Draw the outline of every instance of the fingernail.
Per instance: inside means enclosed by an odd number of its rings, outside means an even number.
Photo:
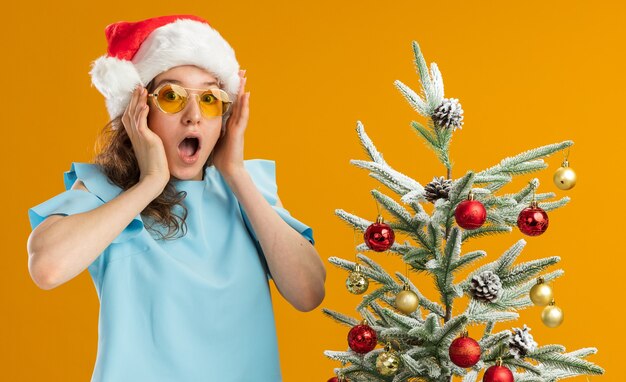
[[[246,70],[243,70],[243,74],[245,77]]]

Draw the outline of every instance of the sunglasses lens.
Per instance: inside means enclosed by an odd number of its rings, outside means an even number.
[[[158,105],[163,112],[174,114],[183,110],[188,100],[188,94],[184,88],[175,84],[164,84],[158,91],[156,98]],[[210,89],[198,95],[198,99],[202,114],[207,117],[214,117],[221,116],[228,111],[230,104],[228,93],[218,88],[214,89]]]
[[[199,99],[201,108],[205,116],[210,117],[222,116],[227,109],[226,106],[228,102],[228,95],[223,91],[219,89],[211,89],[201,94]]]
[[[183,88],[173,84],[169,84],[162,87],[159,91],[157,97],[157,101],[159,105],[162,110],[168,113],[176,113],[182,110],[186,104],[187,98],[187,94]]]

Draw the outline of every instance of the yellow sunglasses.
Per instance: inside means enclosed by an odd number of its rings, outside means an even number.
[[[222,116],[227,113],[232,103],[227,93],[220,88],[200,89],[187,88],[171,83],[165,83],[160,86],[152,93],[147,95],[153,99],[156,106],[164,113],[173,114],[180,112],[184,109],[190,97],[190,93],[186,90],[193,90],[201,92],[200,94],[192,93],[192,95],[196,95],[198,99],[198,103],[202,113],[206,117],[215,117]]]

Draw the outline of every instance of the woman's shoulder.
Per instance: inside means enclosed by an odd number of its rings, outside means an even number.
[[[248,172],[255,176],[255,175],[262,176],[267,176],[275,179],[276,169],[276,163],[274,160],[266,159],[249,159],[244,161],[244,166]]]
[[[276,171],[276,164],[274,160],[264,159],[249,159],[244,161],[244,166],[248,172],[256,180],[257,178],[265,180],[275,181]]]
[[[76,189],[85,191],[89,192],[89,191],[84,184],[80,179],[76,179],[76,180],[72,186],[71,188],[72,190],[76,190]]]
[[[275,167],[276,165],[274,160],[266,159],[249,159],[244,161],[244,166],[248,171],[263,172],[275,172]]]
[[[244,161],[244,166],[259,190],[271,205],[275,205],[277,201],[276,165],[275,161],[267,159],[250,159]]]
[[[64,173],[64,182],[66,190],[73,189],[79,189],[90,192],[96,195],[105,202],[109,201],[116,197],[122,190],[120,187],[112,183],[99,164],[94,163],[72,162],[70,169]]]

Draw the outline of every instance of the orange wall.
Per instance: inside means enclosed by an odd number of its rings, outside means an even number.
[[[590,358],[608,370],[605,380],[616,381],[624,341],[623,270],[625,263],[621,237],[623,187],[624,97],[624,4],[617,1],[591,2],[571,1],[541,2],[461,2],[344,2],[316,1],[306,5],[285,1],[263,4],[250,1],[224,2],[101,2],[51,3],[34,7],[31,2],[14,2],[4,10],[2,77],[4,102],[2,151],[3,194],[8,212],[3,223],[0,334],[0,379],[11,381],[84,381],[90,378],[96,353],[98,300],[88,272],[51,291],[38,289],[28,275],[26,243],[30,231],[27,209],[63,191],[62,175],[73,161],[91,161],[95,135],[108,120],[102,96],[89,84],[89,63],[105,52],[104,26],[118,20],[136,20],[169,13],[194,13],[204,17],[231,43],[248,78],[247,89],[251,91],[251,116],[247,132],[246,157],[276,159],[280,199],[291,213],[314,228],[318,251],[327,265],[326,299],[321,307],[307,314],[294,310],[272,285],[284,381],[325,381],[339,364],[322,356],[325,349],[346,350],[347,329],[322,315],[322,306],[355,316],[358,297],[349,294],[344,287],[346,273],[326,262],[331,255],[354,259],[352,230],[333,214],[339,207],[373,220],[377,209],[368,191],[379,186],[367,173],[348,164],[350,159],[365,159],[354,129],[358,119],[391,165],[424,184],[445,171],[409,127],[410,120],[422,120],[406,103],[392,83],[397,79],[416,89],[419,83],[412,61],[411,40],[419,41],[428,62],[436,61],[444,77],[446,96],[461,99],[466,123],[451,144],[455,178],[469,169],[481,170],[523,150],[567,139],[575,141],[569,160],[579,177],[579,184],[569,192],[559,191],[551,182],[552,173],[560,164],[561,155],[547,159],[550,167],[539,175],[542,190],[573,197],[570,205],[551,214],[550,230],[540,238],[529,238],[522,260],[559,254],[565,275],[554,284],[556,296],[567,317],[559,329],[548,329],[540,323],[540,307],[523,311],[519,322],[498,325],[497,330],[528,323],[538,344],[562,343],[570,350],[597,345],[600,353]],[[469,246],[487,250],[490,261],[523,236],[516,230],[508,235],[479,240]],[[367,253],[393,273],[404,268],[391,255]],[[431,280],[412,274],[411,279],[434,299]],[[524,176],[503,191],[513,192],[532,177]]]

